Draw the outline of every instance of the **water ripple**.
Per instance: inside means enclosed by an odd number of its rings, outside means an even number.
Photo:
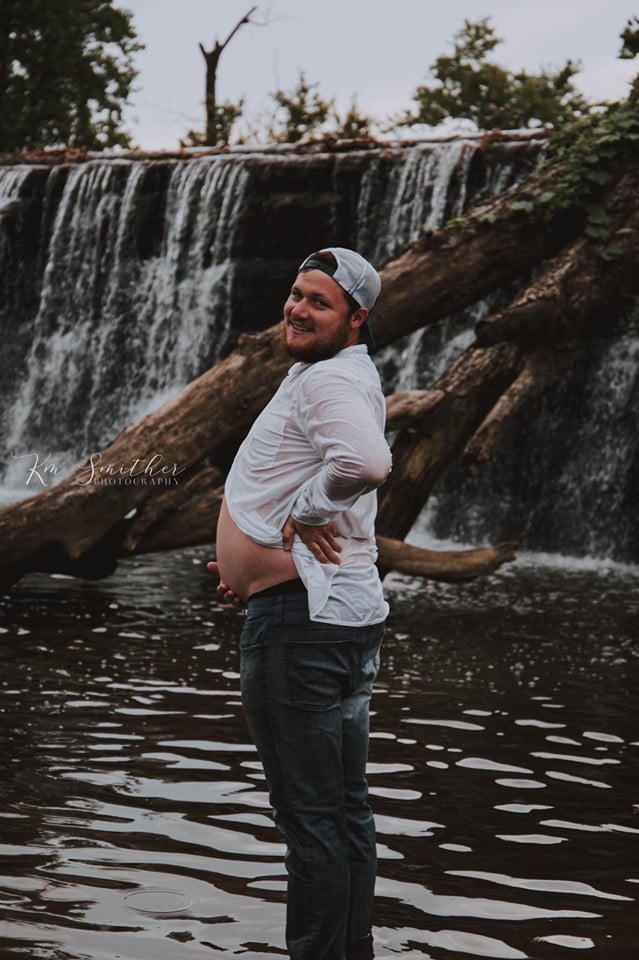
[[[273,824],[261,764],[247,733],[239,702],[237,649],[242,617],[213,607],[201,553],[133,560],[102,584],[84,584],[40,575],[19,585],[4,611],[12,627],[0,646],[3,777],[0,786],[0,896],[3,948],[8,956],[30,960],[99,960],[120,955],[130,960],[200,960],[210,956],[245,954],[253,960],[284,956],[284,845]],[[375,933],[379,954],[501,960],[560,960],[568,949],[588,949],[593,960],[627,960],[639,941],[636,905],[639,828],[636,817],[636,685],[629,665],[639,658],[635,628],[619,618],[628,586],[612,577],[594,591],[591,574],[545,573],[539,568],[460,587],[419,582],[394,597],[382,668],[376,684],[368,774],[377,822],[379,863]],[[601,645],[601,620],[605,605],[617,639]]]

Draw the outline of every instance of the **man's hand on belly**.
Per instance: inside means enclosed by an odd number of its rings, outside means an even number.
[[[224,581],[221,579],[216,589],[219,596],[220,601],[224,601],[232,604],[238,607],[242,607],[244,605],[242,600],[236,592]],[[207,562],[207,569],[215,575],[219,577],[219,570],[218,563],[214,561]]]
[[[286,552],[292,549],[295,532],[319,562],[340,564],[339,554],[343,549],[338,539],[341,535],[335,522],[331,521],[320,525],[311,525],[303,524],[289,516],[282,530],[283,548]]]

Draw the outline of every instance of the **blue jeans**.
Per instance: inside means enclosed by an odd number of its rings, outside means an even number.
[[[276,824],[286,840],[288,883],[286,940],[291,960],[343,960],[347,946],[370,934],[376,867],[375,830],[365,775],[369,734],[369,702],[378,668],[383,625],[344,627],[310,621],[304,593],[250,599],[240,643],[242,702],[249,728],[264,767]]]

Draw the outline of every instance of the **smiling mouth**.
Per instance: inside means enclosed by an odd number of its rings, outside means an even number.
[[[288,322],[291,327],[297,332],[312,332],[312,327],[306,325],[294,320],[289,320]]]

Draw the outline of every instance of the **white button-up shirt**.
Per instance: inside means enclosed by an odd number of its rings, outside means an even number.
[[[273,398],[258,417],[237,453],[225,484],[225,499],[231,516],[242,532],[261,545],[282,548],[282,530],[289,515],[305,524],[318,524],[334,520],[343,538],[339,564],[320,563],[296,534],[292,549],[294,564],[308,591],[310,617],[316,621],[347,625],[381,623],[389,613],[375,563],[377,552],[373,528],[377,509],[376,491],[391,469],[391,453],[384,437],[385,405],[378,374],[364,344],[345,348],[329,360],[294,364]]]

